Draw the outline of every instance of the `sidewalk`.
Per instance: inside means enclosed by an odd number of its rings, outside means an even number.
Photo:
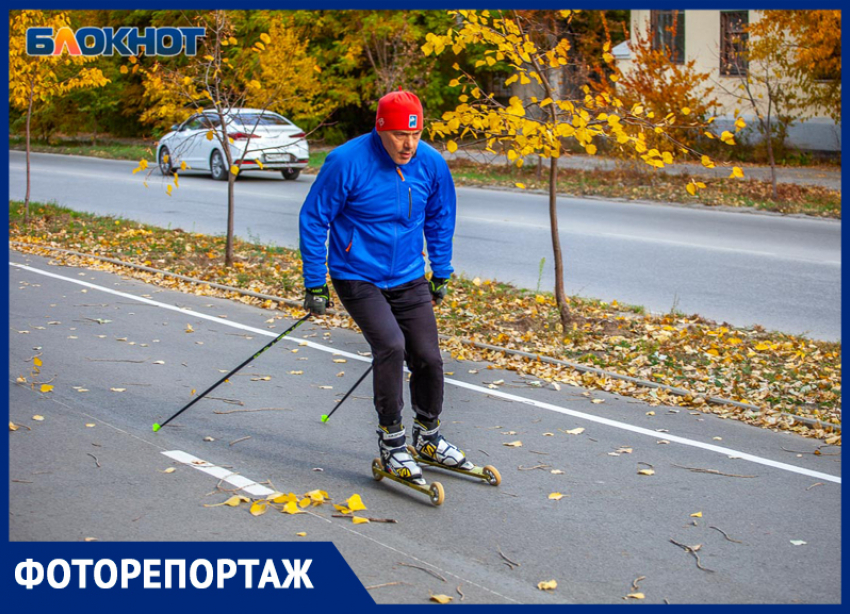
[[[777,172],[777,182],[820,186],[841,192],[841,169],[837,167],[820,166],[816,167],[778,167]],[[630,164],[609,158],[585,155],[569,155],[561,158],[559,162],[559,168],[582,170],[615,170],[619,164]],[[714,179],[728,178],[730,171],[729,167],[718,167],[710,170],[697,163],[676,163],[665,167],[661,172],[669,174],[686,174]],[[480,151],[459,150],[452,154],[443,150],[443,157],[447,160],[468,159],[479,163],[506,164],[506,156]],[[770,181],[770,166],[747,165],[742,167],[746,178]],[[527,164],[536,164],[536,156],[527,156]]]

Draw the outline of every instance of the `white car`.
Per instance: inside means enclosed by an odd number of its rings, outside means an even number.
[[[241,172],[259,170],[280,171],[285,180],[295,180],[308,163],[309,153],[305,132],[283,116],[266,110],[244,108],[230,109],[225,116],[227,133],[230,138],[231,157]],[[165,175],[170,175],[185,162],[189,170],[209,171],[214,180],[227,180],[229,171],[226,156],[218,138],[208,139],[209,133],[220,126],[220,117],[214,109],[193,115],[181,124],[172,126],[172,130],[161,139],[157,148],[157,159],[160,171]]]

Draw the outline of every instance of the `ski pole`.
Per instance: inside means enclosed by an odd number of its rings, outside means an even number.
[[[321,422],[326,423],[333,414],[344,402],[352,393],[372,370],[373,365],[370,364],[369,368],[363,373],[357,381],[352,387],[344,396],[340,402],[334,407],[330,414],[321,416]]]
[[[227,374],[200,395],[195,398],[185,406],[161,424],[157,423],[153,424],[153,431],[156,432],[175,418],[191,407],[195,403],[204,397],[219,385],[271,347],[308,319],[313,314],[309,312],[303,317],[297,321],[289,328],[278,336],[249,358]]]

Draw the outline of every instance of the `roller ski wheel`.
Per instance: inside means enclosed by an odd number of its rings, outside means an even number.
[[[438,482],[434,482],[422,485],[406,480],[386,471],[383,466],[379,458],[375,458],[372,462],[371,468],[373,479],[379,482],[385,478],[403,485],[429,497],[431,503],[435,506],[439,506],[443,504],[445,497],[443,486]]]
[[[493,486],[499,486],[501,482],[501,475],[495,467],[489,465],[482,467],[476,466],[468,470],[444,465],[426,458],[418,454],[414,447],[408,445],[408,451],[418,464],[427,467],[433,467],[479,479]]]

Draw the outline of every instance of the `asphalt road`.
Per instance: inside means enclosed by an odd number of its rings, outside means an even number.
[[[559,202],[559,215],[568,293],[646,307],[650,311],[667,312],[673,309],[740,326],[754,325],[824,340],[841,339],[841,221],[753,214],[694,207],[563,198]],[[145,188],[141,174],[131,175],[135,163],[33,153],[33,200],[51,201],[80,210],[120,216],[162,226],[221,235],[226,227],[225,186],[200,175],[185,174],[173,196],[165,195],[165,180],[154,170]],[[460,189],[454,263],[457,273],[511,282],[528,289],[552,289],[554,281],[546,196],[513,191]],[[235,223],[237,235],[294,248],[298,243],[297,215],[313,179],[308,175],[290,183],[273,174],[248,174],[236,184],[237,209]],[[21,199],[25,192],[24,153],[10,150],[10,198]]]
[[[497,466],[504,478],[499,488],[431,470],[447,490],[445,505],[435,509],[424,497],[391,483],[372,481],[369,466],[377,448],[370,382],[366,382],[324,426],[319,420],[366,367],[366,342],[352,331],[326,330],[310,321],[158,433],[150,430],[190,400],[193,389],[201,391],[292,323],[272,312],[233,302],[167,290],[105,272],[50,265],[48,259],[10,251],[9,284],[9,418],[21,428],[9,434],[11,541],[83,540],[89,537],[104,541],[333,541],[360,579],[379,603],[427,603],[430,594],[465,595],[464,603],[619,603],[637,587],[649,603],[841,603],[841,452],[818,442],[693,412],[572,388],[536,387],[520,375],[446,357],[447,386],[443,428],[477,463]],[[205,507],[225,501],[236,487],[176,459],[178,450],[272,489],[300,494],[323,488],[338,504],[357,492],[369,509],[361,515],[399,521],[354,526],[326,504],[296,517],[273,512],[253,518],[246,508]],[[46,394],[14,382],[20,377],[55,386]],[[536,584],[554,579],[558,589],[544,592]],[[35,355],[43,362],[34,379],[31,369]],[[699,559],[670,541],[695,548]]]

